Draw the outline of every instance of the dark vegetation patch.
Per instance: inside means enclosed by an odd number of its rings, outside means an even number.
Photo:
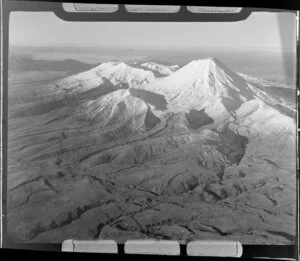
[[[155,106],[156,109],[159,110],[165,111],[167,108],[167,101],[164,96],[147,90],[131,88],[129,89],[131,94],[132,95],[139,98],[152,105]]]
[[[190,113],[186,113],[185,116],[191,128],[195,130],[196,129],[200,128],[201,126],[213,123],[213,119],[210,117],[205,113],[205,109],[200,110],[200,111],[192,109],[188,112]]]

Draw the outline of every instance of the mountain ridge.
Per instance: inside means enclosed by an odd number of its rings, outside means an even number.
[[[8,68],[11,73],[16,73],[30,71],[67,71],[73,73],[78,73],[95,67],[97,64],[90,64],[78,61],[74,59],[56,60],[51,60],[35,59],[30,56],[14,55],[9,56],[9,64]]]

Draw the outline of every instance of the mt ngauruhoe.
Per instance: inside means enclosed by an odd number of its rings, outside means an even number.
[[[9,122],[8,231],[11,238],[31,242],[62,242],[65,238],[82,239],[115,239],[120,243],[133,238],[150,238],[188,241],[194,239],[216,239],[237,240],[245,244],[291,244],[295,241],[296,163],[296,136],[295,107],[290,98],[277,95],[275,86],[261,86],[256,78],[235,72],[216,58],[207,58],[192,61],[182,67],[151,62],[106,62],[86,71],[55,81],[27,94],[37,98],[34,102],[15,105],[10,108]]]

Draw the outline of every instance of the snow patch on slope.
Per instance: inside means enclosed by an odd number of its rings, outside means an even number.
[[[121,89],[110,93],[96,100],[91,101],[87,101],[77,108],[74,114],[77,121],[91,121],[102,127],[114,125],[121,125],[130,122],[133,129],[139,129],[143,130],[147,129],[150,122],[155,123],[159,122],[159,119],[152,114],[150,106],[142,100],[136,97],[131,95],[129,89]]]
[[[259,99],[253,99],[253,100],[246,102],[236,111],[236,115],[238,119],[238,123],[241,129],[246,128],[249,132],[247,136],[251,136],[258,133],[267,135],[275,131],[279,131],[284,133],[289,132],[295,133],[295,122],[293,118],[284,115],[277,110],[268,105]]]
[[[150,69],[159,73],[163,75],[169,75],[171,74],[179,68],[179,66],[177,65],[173,65],[169,66],[156,63],[152,62],[147,62],[140,65],[141,66]]]

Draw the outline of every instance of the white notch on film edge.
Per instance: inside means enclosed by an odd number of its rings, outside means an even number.
[[[187,255],[190,256],[211,256],[230,257],[241,257],[242,255],[243,249],[241,243],[237,241],[215,241],[211,240],[213,241],[193,241],[188,243],[187,246]]]
[[[195,241],[189,242],[186,246],[188,256],[200,256],[241,257],[243,250],[241,243],[237,241],[215,241],[211,240],[209,241]],[[160,240],[130,240],[125,243],[125,253],[128,254],[172,255],[180,255],[180,246],[178,241]],[[62,245],[62,252],[79,252],[112,253],[118,254],[118,246],[114,240],[81,241],[69,239],[64,241]]]
[[[70,240],[65,240],[62,245],[62,252],[78,252],[99,253],[113,253],[117,254],[118,252],[118,247],[115,241],[113,240],[105,240],[87,241],[83,241],[68,239]]]
[[[74,13],[82,13],[87,12],[94,13],[92,12],[99,13],[112,13],[117,11],[118,9],[118,4],[88,4],[80,3],[82,4],[70,3],[62,3],[62,8],[63,6],[64,11]]]
[[[126,254],[143,254],[162,255],[180,255],[180,246],[178,241],[160,240],[127,240],[125,244],[124,250]]]

